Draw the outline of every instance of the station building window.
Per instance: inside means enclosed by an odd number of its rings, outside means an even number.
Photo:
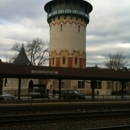
[[[83,81],[78,81],[78,88],[85,88],[85,82]]]
[[[107,89],[111,89],[112,87],[111,88],[112,84],[111,81],[108,81],[107,84]]]
[[[103,88],[101,86],[101,81],[100,81],[98,82],[97,83],[97,88],[99,89]]]
[[[64,88],[65,88],[65,82],[61,82],[61,87]]]

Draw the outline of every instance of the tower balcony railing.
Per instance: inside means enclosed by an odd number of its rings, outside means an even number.
[[[56,15],[65,14],[74,14],[78,15],[83,16],[89,19],[89,15],[88,14],[78,10],[73,10],[67,9],[65,10],[60,10],[54,11],[48,14],[47,16],[48,18],[52,17]]]

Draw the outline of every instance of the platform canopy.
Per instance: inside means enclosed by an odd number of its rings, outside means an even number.
[[[34,78],[41,79],[39,78],[50,79],[72,79],[91,80],[103,80],[124,81],[130,81],[130,71],[115,70],[103,69],[81,68],[83,69],[75,68],[70,68],[52,67],[39,66],[23,65],[14,65],[10,64],[0,63],[0,78]]]

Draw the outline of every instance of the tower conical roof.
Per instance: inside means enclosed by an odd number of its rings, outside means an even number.
[[[22,45],[22,46],[18,56],[14,61],[13,64],[22,65],[27,65],[31,64],[31,63],[28,58],[25,52],[25,50],[23,44]]]

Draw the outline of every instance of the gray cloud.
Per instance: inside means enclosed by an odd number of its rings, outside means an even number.
[[[130,1],[114,0],[115,1],[111,0],[107,1],[108,0],[97,0],[99,1],[92,0],[88,0],[93,6],[94,7],[92,12],[90,15],[90,22],[88,26],[87,27],[87,37],[86,35],[87,42],[87,46],[86,50],[87,54],[87,66],[93,66],[96,64],[100,65],[98,66],[103,66],[103,61],[104,63],[105,58],[109,53],[113,53],[121,51],[121,53],[122,51],[128,60],[129,60],[130,56],[130,51],[129,53],[130,45],[130,29],[129,31],[130,25],[130,17],[129,15]],[[130,62],[126,65],[129,67],[130,67]]]
[[[3,19],[16,22],[27,17],[28,18],[33,18],[33,19],[38,17],[42,15],[45,15],[44,8],[44,4],[48,1],[46,0],[37,0],[39,1],[33,0],[29,1],[25,0],[20,1],[16,0],[0,0],[1,6],[1,14],[0,12],[1,19]]]

